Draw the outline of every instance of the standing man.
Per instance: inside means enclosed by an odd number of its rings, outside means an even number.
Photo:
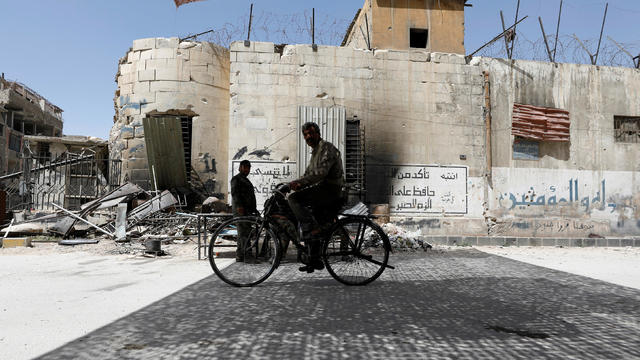
[[[318,125],[312,122],[307,122],[301,128],[305,141],[312,149],[312,156],[303,176],[289,184],[294,193],[289,196],[288,201],[292,211],[300,223],[303,231],[303,238],[308,242],[310,250],[310,260],[308,265],[299,269],[301,271],[311,272],[323,269],[324,265],[320,259],[320,242],[318,238],[321,231],[320,226],[306,206],[310,206],[317,213],[324,210],[333,208],[337,202],[341,200],[344,181],[343,176],[343,167],[340,152],[334,145],[322,139]]]
[[[255,192],[253,184],[247,177],[251,169],[251,164],[249,160],[242,160],[239,166],[239,173],[232,178],[230,183],[231,187],[232,203],[233,216],[242,216],[251,215],[257,213]],[[244,243],[251,230],[249,223],[238,227],[238,242],[236,252],[236,261],[240,262],[244,261]]]

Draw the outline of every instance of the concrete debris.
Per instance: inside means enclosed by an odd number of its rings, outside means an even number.
[[[390,223],[382,224],[382,229],[388,236],[393,249],[404,250],[427,250],[431,248],[431,245],[422,239],[420,228],[414,231],[409,231],[397,225]]]

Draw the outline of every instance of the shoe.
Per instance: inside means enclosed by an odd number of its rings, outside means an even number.
[[[323,270],[324,268],[324,264],[320,259],[316,259],[311,261],[311,264],[307,265],[304,266],[299,268],[299,271],[303,272],[312,273],[316,270]]]

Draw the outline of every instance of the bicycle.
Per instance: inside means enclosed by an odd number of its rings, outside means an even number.
[[[220,224],[211,237],[208,249],[208,259],[213,270],[219,278],[228,284],[239,287],[248,287],[258,285],[267,279],[278,268],[286,254],[288,244],[281,238],[286,235],[298,251],[297,261],[307,264],[309,256],[309,246],[302,241],[302,230],[298,223],[296,234],[286,233],[276,214],[278,208],[288,207],[285,197],[289,190],[287,184],[279,184],[267,201],[262,215],[235,217]],[[377,279],[386,268],[395,269],[388,263],[391,247],[388,237],[380,227],[371,220],[371,215],[354,215],[336,210],[321,234],[321,258],[326,269],[333,278],[346,285],[365,285]],[[236,261],[236,251],[238,242],[244,240],[244,256]]]

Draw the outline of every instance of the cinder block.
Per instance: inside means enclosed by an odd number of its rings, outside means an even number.
[[[144,69],[154,69],[163,68],[167,67],[167,59],[152,59],[148,60],[145,60],[146,68]]]
[[[25,247],[30,247],[32,246],[31,242],[31,238],[14,238],[9,237],[5,238],[0,238],[0,247],[4,248]]]
[[[142,61],[149,60],[152,58],[153,53],[153,49],[148,49],[150,50],[146,50],[140,51],[140,55],[139,56],[138,61]]]
[[[177,56],[177,49],[173,48],[157,48],[159,49],[154,49],[152,55],[152,59],[175,59]]]
[[[124,126],[120,131],[120,138],[125,139],[133,139],[134,137],[134,128],[130,126]]]
[[[464,56],[455,54],[446,53],[433,52],[431,55],[431,61],[435,63],[444,63],[451,64],[466,65],[466,61]]]
[[[409,60],[415,62],[426,62],[430,61],[430,53],[421,51],[411,51],[409,54]]]
[[[138,39],[133,41],[133,51],[142,50],[153,49],[155,48],[156,38],[148,38],[144,39]]]
[[[151,81],[156,80],[155,77],[155,69],[151,69],[149,70],[142,70],[137,72],[137,80],[142,81]]]
[[[622,240],[621,238],[620,245],[623,247],[630,247],[634,246],[634,239],[628,238],[623,238]]]
[[[183,69],[180,65],[176,68],[171,68],[167,67],[161,68],[157,68],[155,72],[155,79],[159,81],[163,80],[168,81],[190,81],[190,75],[188,69]]]
[[[137,72],[130,72],[132,73],[128,73],[118,76],[117,82],[119,86],[136,82],[138,80],[137,77]]]
[[[125,75],[131,73],[135,71],[135,68],[133,64],[128,64],[128,63],[126,64],[121,64],[119,68],[119,71],[121,75]]]
[[[509,238],[505,238],[505,241],[503,246],[516,246],[517,244],[517,238],[513,237],[507,237]]]
[[[157,49],[166,48],[173,48],[173,49],[177,48],[179,43],[179,39],[177,37],[174,37],[170,38],[156,38],[156,41],[155,46]]]
[[[253,52],[239,52],[237,55],[237,62],[244,63],[258,63],[258,54]]]
[[[136,93],[149,93],[150,91],[150,85],[149,87],[150,82],[148,81],[139,81],[133,84],[133,92]]]
[[[254,42],[250,42],[250,46],[246,47],[244,41],[235,41],[231,43],[230,47],[230,51],[235,52],[253,52],[254,46]]]
[[[608,239],[607,240],[607,246],[610,247],[620,247],[620,239],[618,238],[610,238]]]
[[[139,61],[140,57],[141,51],[130,51],[127,56],[127,61],[128,63],[132,63],[138,61]]]
[[[157,80],[155,81],[151,81],[150,84],[149,91],[152,93],[161,92],[159,91],[165,92],[169,91],[178,92],[180,91],[180,82],[176,81],[161,80]]]
[[[264,42],[252,42],[253,50],[254,52],[261,53],[274,53],[274,43]]]

